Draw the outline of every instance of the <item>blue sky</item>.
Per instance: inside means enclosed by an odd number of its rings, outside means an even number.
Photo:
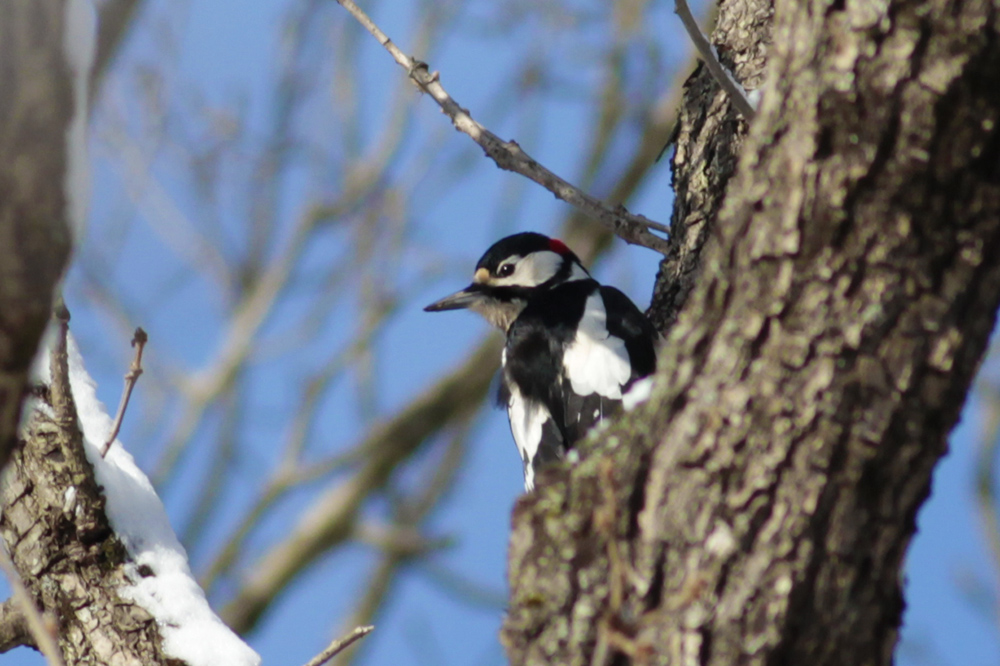
[[[454,132],[429,99],[423,99],[410,124],[401,159],[421,173],[407,253],[386,280],[416,280],[423,256],[438,257],[441,270],[421,282],[377,341],[378,411],[389,414],[459,361],[485,333],[485,323],[461,312],[426,316],[421,306],[465,284],[478,256],[495,238],[520,229],[552,231],[568,209],[546,192],[488,164],[467,138]],[[466,462],[452,491],[429,525],[431,536],[451,536],[454,546],[405,572],[365,645],[362,664],[494,665],[505,661],[497,636],[503,609],[489,600],[455,596],[442,581],[449,571],[502,599],[510,509],[522,486],[521,472],[503,413],[487,408],[475,420]],[[225,301],[209,280],[191,278],[150,219],[163,212],[148,189],[130,195],[120,152],[98,135],[94,140],[94,203],[85,255],[114,257],[103,276],[140,320],[118,325],[97,305],[78,269],[70,274],[67,290],[75,330],[104,404],[116,405],[128,352],[123,329],[140,324],[151,333],[149,373],[198,368],[218,348]],[[599,30],[557,31],[532,14],[523,26],[492,35],[490,3],[469,3],[461,27],[436,44],[432,62],[450,93],[502,136],[513,138],[555,172],[573,179],[593,119],[592,89],[599,85],[587,60],[604,37]],[[157,0],[143,12],[110,87],[104,119],[121,118],[132,128],[146,122],[157,100],[132,96],[140,73],[162,69],[161,93],[166,99],[197,100],[204,109],[242,108],[251,134],[264,132],[270,121],[269,96],[279,60],[275,33],[290,9],[282,0],[170,4]],[[968,580],[991,604],[999,583],[979,531],[972,496],[977,405],[971,400],[952,439],[952,450],[936,471],[933,496],[922,511],[906,571],[908,611],[897,663],[906,666],[975,666],[995,663],[1000,650],[994,610],[970,599]],[[302,664],[336,635],[375,562],[371,549],[353,546],[320,562],[295,582],[249,640],[267,664]],[[234,508],[210,519],[204,548],[192,553],[196,567],[221,540],[274,460],[272,425],[294,408],[296,396],[284,388],[290,374],[308,364],[309,355],[290,362],[263,359],[256,365],[250,390],[255,412],[238,435],[241,447],[234,470],[245,473],[248,482],[225,499]],[[168,141],[156,153],[154,170],[181,214],[196,224],[214,214],[239,244],[242,222],[239,190],[229,191],[209,214],[196,197]],[[403,73],[372,40],[358,42],[368,124],[359,127],[358,143],[372,141],[385,106],[402,84]],[[595,268],[598,278],[622,287],[642,308],[648,303],[657,257],[650,251],[621,244]],[[648,76],[664,89],[688,46],[678,22],[664,2],[651,8],[643,32],[658,45],[664,69]],[[511,67],[527,55],[554,60],[565,93],[550,101],[514,97]],[[133,399],[139,403],[121,438],[150,469],[163,443],[137,420],[154,410],[170,419],[172,403],[160,403],[146,376]],[[194,448],[164,498],[177,527],[191,522],[195,491],[205,480],[205,454]],[[334,446],[352,441],[364,428],[360,418],[344,416],[340,407],[356,399],[347,383],[327,397],[329,417],[317,422],[317,432]],[[669,166],[662,161],[629,209],[666,223],[671,209]],[[383,29],[407,51],[416,1],[381,2],[373,12]],[[259,553],[312,497],[305,491],[291,495],[250,544]],[[310,182],[293,169],[281,186],[278,210],[291,218],[302,199],[327,181]],[[343,260],[343,234],[333,229],[318,238],[307,263],[313,271]],[[311,352],[317,355],[347,339],[353,304],[349,298]],[[316,141],[336,135],[335,112],[318,107],[303,121]],[[164,115],[173,132],[196,134],[202,120]],[[22,649],[6,656],[4,664],[40,664],[41,658]],[[421,154],[430,137],[439,137],[443,153]],[[281,315],[264,327],[278,336],[284,323]],[[197,437],[218,437],[210,418]],[[293,318],[300,301],[293,296],[282,312]],[[241,164],[235,159],[227,174],[236,181]],[[602,3],[577,3],[600,14]]]

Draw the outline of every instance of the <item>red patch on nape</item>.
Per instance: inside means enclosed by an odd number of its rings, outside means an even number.
[[[549,239],[549,246],[552,251],[557,253],[561,255],[566,255],[571,253],[570,249],[561,240],[555,239]]]

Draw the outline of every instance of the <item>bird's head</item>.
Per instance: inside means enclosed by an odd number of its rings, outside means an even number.
[[[488,249],[477,264],[471,284],[464,289],[437,301],[423,308],[429,312],[469,308],[483,316],[492,324],[505,332],[522,311],[532,295],[568,281],[591,278],[577,256],[561,241],[534,232],[525,232],[503,238]]]

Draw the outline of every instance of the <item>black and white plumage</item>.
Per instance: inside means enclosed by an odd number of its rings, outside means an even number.
[[[535,472],[546,463],[562,458],[593,425],[620,410],[623,394],[636,381],[655,370],[655,332],[643,314],[621,291],[595,282],[572,251],[560,241],[530,231],[507,237],[494,244],[477,263],[472,285],[424,308],[429,312],[465,308],[476,311],[507,334],[502,358],[501,401],[507,408],[511,430],[523,462],[526,489],[533,489]]]

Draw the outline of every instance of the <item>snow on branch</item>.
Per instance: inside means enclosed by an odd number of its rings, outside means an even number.
[[[430,95],[451,120],[455,128],[471,137],[500,168],[520,174],[543,186],[559,198],[599,221],[627,242],[639,245],[667,254],[670,243],[650,230],[668,233],[670,229],[666,225],[650,220],[644,216],[630,213],[621,205],[612,207],[584,192],[546,168],[531,157],[514,141],[504,141],[471,117],[469,111],[458,104],[441,85],[438,72],[431,72],[427,64],[404,53],[392,41],[352,0],[337,0],[392,56],[422,91]]]
[[[71,335],[67,334],[65,349],[70,390],[83,436],[85,452],[106,498],[105,509],[109,522],[128,554],[124,572],[129,584],[118,590],[120,595],[140,605],[154,617],[160,629],[165,653],[192,666],[259,666],[260,657],[215,615],[190,570],[186,552],[172,530],[165,510],[151,483],[116,438],[104,457],[102,449],[115,425],[96,395],[96,384],[86,371],[78,346]],[[50,353],[39,355],[37,373],[43,381],[52,382]],[[49,335],[50,343],[60,346],[61,335]]]

